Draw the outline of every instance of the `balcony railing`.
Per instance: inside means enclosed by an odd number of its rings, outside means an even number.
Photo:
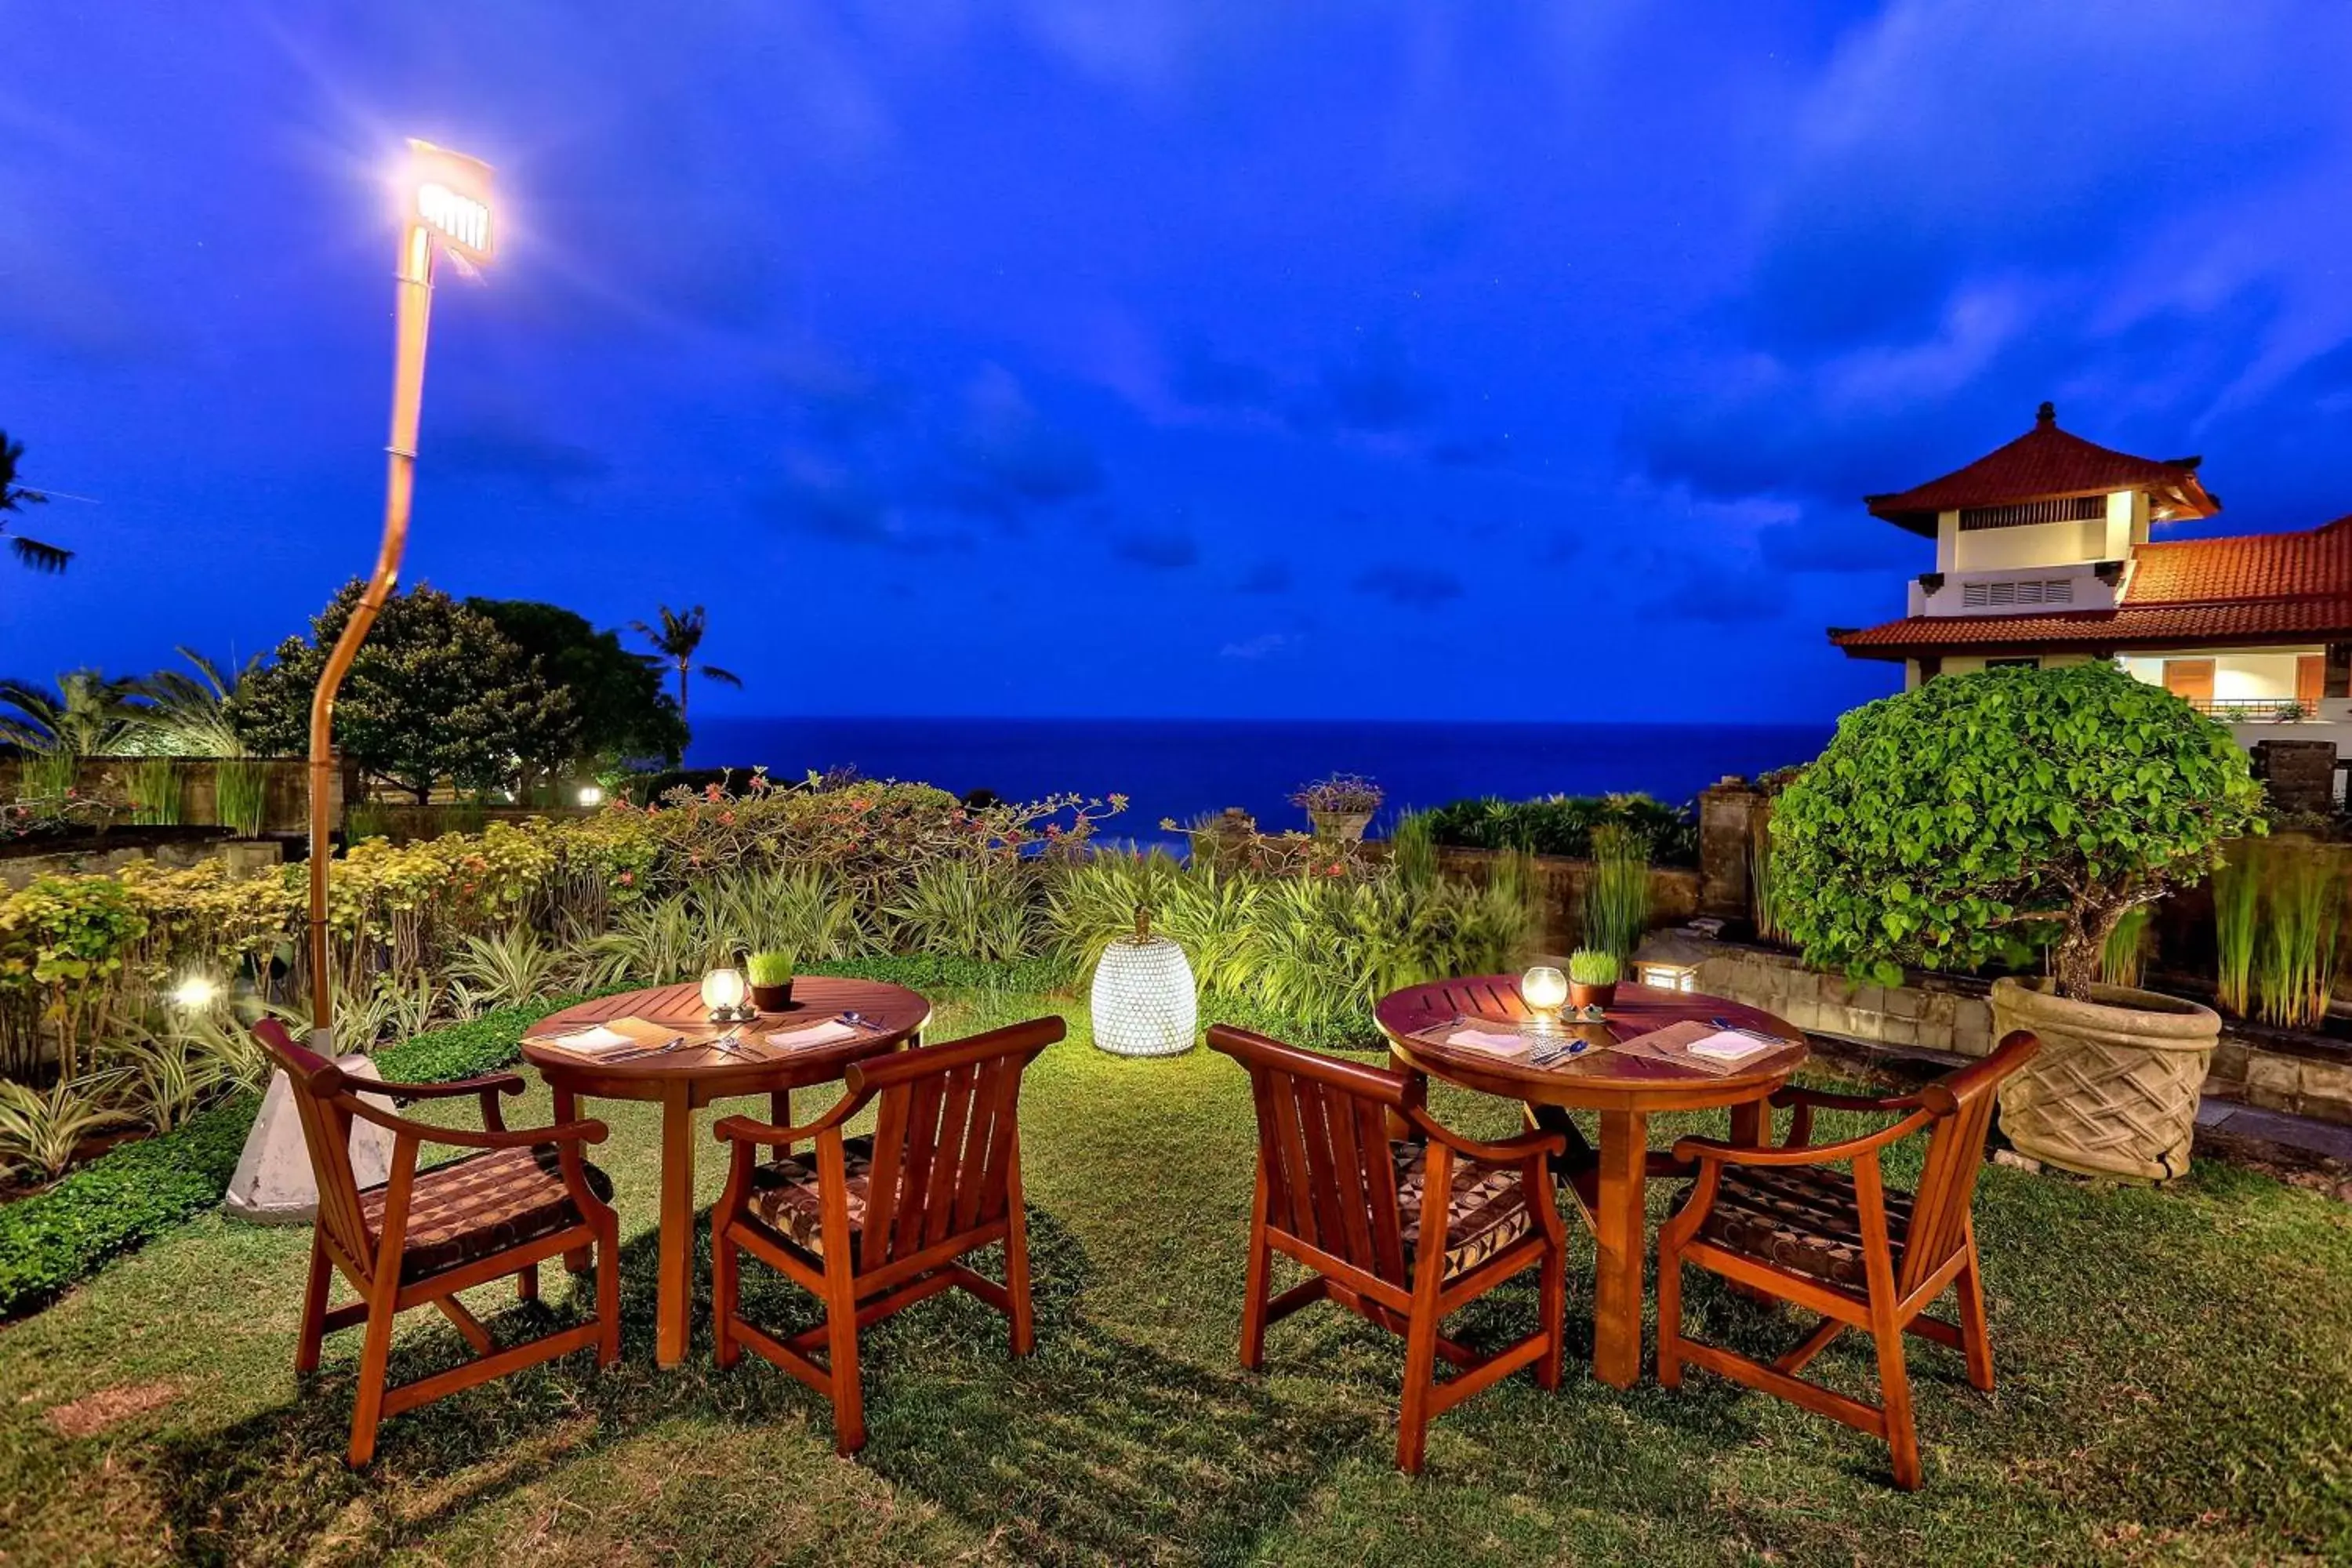
[[[2244,723],[2262,722],[2294,723],[2315,721],[2318,716],[2313,708],[2294,699],[2268,698],[2197,699],[2188,698],[2189,704],[2199,711],[2228,722]]]

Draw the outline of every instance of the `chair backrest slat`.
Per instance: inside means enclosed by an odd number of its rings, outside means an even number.
[[[2000,1081],[2020,1068],[2040,1048],[2037,1037],[2021,1029],[2005,1037],[1994,1052],[1953,1072],[1921,1091],[1920,1100],[1937,1112],[1929,1134],[1921,1178],[1914,1193],[1910,1227],[1904,1238],[1898,1289],[1910,1290],[1948,1262],[1967,1244],[1969,1216]]]
[[[1016,1025],[950,1044],[920,1048],[851,1068],[847,1079],[853,1092],[879,1085],[875,1151],[856,1268],[865,1273],[1003,1220],[1008,1212],[1017,1151],[1017,1106],[1020,1079],[1029,1062],[1067,1031],[1059,1017]]]
[[[1384,1281],[1410,1285],[1403,1253],[1399,1182],[1389,1135],[1388,1114],[1417,1101],[1418,1086],[1405,1075],[1305,1051],[1247,1031],[1219,1025],[1209,1031],[1210,1046],[1241,1062],[1250,1074],[1259,1128],[1259,1160],[1268,1195],[1268,1225]]]

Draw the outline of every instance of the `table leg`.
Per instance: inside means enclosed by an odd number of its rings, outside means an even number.
[[[679,1363],[687,1354],[693,1303],[692,1268],[695,1213],[693,1199],[694,1161],[691,1108],[688,1085],[681,1081],[667,1088],[662,1104],[662,1167],[658,1238],[656,1364],[667,1368]]]
[[[578,1120],[577,1097],[571,1089],[551,1084],[552,1122],[560,1125]],[[568,1273],[576,1276],[585,1273],[591,1266],[593,1249],[583,1246],[563,1254],[563,1266]],[[608,1268],[617,1268],[617,1258],[607,1261]]]
[[[1738,1103],[1730,1108],[1730,1142],[1748,1147],[1762,1147],[1768,1141],[1767,1106],[1763,1100],[1756,1100]]]
[[[1595,1205],[1596,1271],[1594,1325],[1594,1373],[1601,1381],[1623,1390],[1638,1381],[1643,1349],[1641,1324],[1645,1232],[1646,1114],[1635,1111],[1605,1110],[1600,1113],[1598,1193]]]
[[[792,1126],[792,1110],[791,1091],[788,1088],[772,1090],[770,1118],[772,1124],[781,1127]],[[772,1148],[770,1157],[772,1162],[781,1162],[790,1152],[790,1145],[780,1143]]]
[[[1425,1142],[1424,1137],[1399,1112],[1391,1110],[1386,1114],[1387,1135],[1391,1141],[1411,1142]],[[1391,1071],[1409,1073],[1414,1070],[1392,1044],[1389,1050],[1388,1066]]]

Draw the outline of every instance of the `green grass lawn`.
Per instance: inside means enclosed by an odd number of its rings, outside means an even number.
[[[687,1364],[664,1373],[651,1363],[656,1131],[651,1107],[600,1104],[624,1227],[625,1360],[600,1376],[583,1354],[392,1420],[369,1473],[342,1468],[357,1331],[330,1339],[325,1370],[306,1387],[290,1372],[307,1235],[198,1220],[114,1265],[47,1310],[0,1331],[0,1562],[507,1563],[1603,1563],[2315,1562],[2352,1558],[2352,1208],[2210,1164],[2177,1191],[2104,1190],[1990,1168],[1977,1205],[2001,1387],[1990,1397],[1968,1389],[1957,1354],[1919,1344],[1911,1352],[1928,1479],[1916,1496],[1891,1488],[1879,1444],[1699,1373],[1681,1391],[1607,1389],[1574,1363],[1590,1351],[1590,1243],[1571,1226],[1570,1380],[1547,1396],[1522,1373],[1437,1421],[1425,1477],[1408,1482],[1391,1468],[1402,1344],[1334,1309],[1314,1309],[1272,1331],[1266,1375],[1245,1374],[1234,1358],[1254,1137],[1243,1075],[1219,1056],[1126,1063],[1091,1050],[1079,1022],[1030,1072],[1023,1118],[1038,1298],[1038,1353],[1010,1361],[1002,1320],[958,1294],[919,1306],[867,1335],[868,1447],[856,1463],[833,1456],[827,1406],[756,1358],[723,1375],[710,1365],[707,1321]],[[1693,1274],[1686,1296],[1700,1331],[1759,1350],[1789,1344],[1800,1327]],[[410,1317],[394,1355],[402,1377],[459,1359],[455,1331],[425,1312]],[[1502,1290],[1458,1321],[1474,1343],[1524,1332],[1533,1288]],[[751,1310],[787,1328],[814,1321],[810,1300],[752,1268]],[[571,1307],[560,1271],[540,1310],[488,1289],[473,1298],[499,1331]],[[1022,997],[949,1000],[934,1038],[1023,1015]],[[1472,1132],[1507,1132],[1511,1108],[1441,1090],[1437,1110]],[[1870,1388],[1867,1346],[1850,1339],[1817,1363],[1841,1387]],[[701,1165],[707,1204],[722,1178],[715,1143]],[[543,1093],[509,1115],[545,1120]]]

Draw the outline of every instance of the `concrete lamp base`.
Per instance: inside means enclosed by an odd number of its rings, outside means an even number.
[[[273,1076],[223,1202],[223,1213],[233,1218],[257,1224],[290,1225],[310,1223],[317,1210],[317,1187],[297,1105],[287,1075],[281,1069]],[[357,1185],[363,1189],[387,1181],[394,1138],[388,1131],[356,1120],[351,1132],[350,1153]],[[373,1060],[361,1054],[338,1058],[337,1065],[348,1077],[381,1079]],[[388,1099],[372,1095],[365,1098],[389,1113],[395,1110]]]

